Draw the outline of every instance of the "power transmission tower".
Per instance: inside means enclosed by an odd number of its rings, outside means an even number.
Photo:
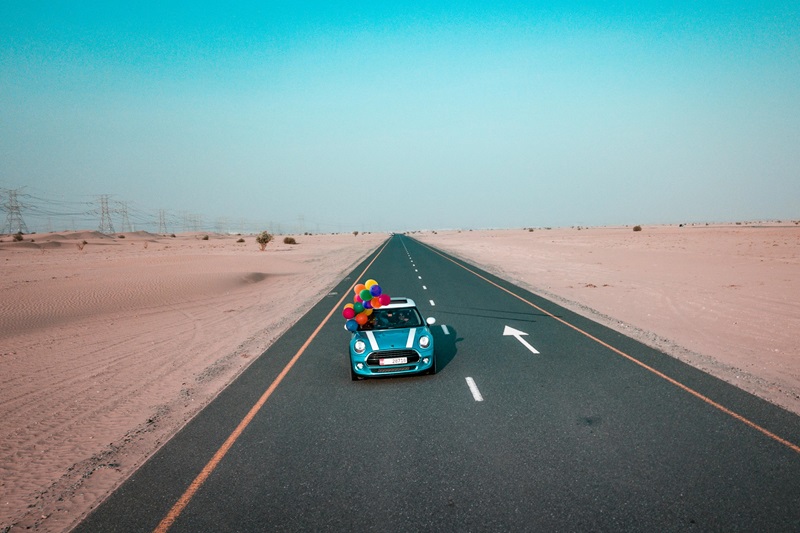
[[[7,212],[6,224],[4,229],[8,228],[8,233],[30,233],[21,215],[21,210],[17,198],[17,190],[8,190],[8,202],[3,206]]]
[[[101,218],[99,228],[99,232],[105,234],[115,233],[108,206],[109,195],[100,195],[101,211]]]
[[[132,228],[129,220],[127,204],[124,202],[120,202],[119,212],[122,216],[122,232],[131,232]]]
[[[159,228],[158,232],[161,234],[166,234],[167,232],[166,219],[166,213],[164,209],[160,209],[159,212]]]

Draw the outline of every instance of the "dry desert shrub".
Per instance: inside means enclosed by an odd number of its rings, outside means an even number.
[[[76,244],[76,245],[79,251],[82,251],[84,248],[86,244],[88,244],[89,243],[85,240],[81,241],[83,242],[77,243]]]
[[[639,225],[637,225],[633,227],[633,231],[638,232],[638,231],[642,231],[642,227]]]
[[[23,235],[21,232],[17,232],[19,233],[14,234],[12,238],[14,242],[19,242],[23,241]]]
[[[257,237],[256,235],[256,241],[259,245],[261,251],[264,251],[267,245],[274,237],[266,231],[262,231]]]
[[[292,245],[297,244],[296,240],[292,237],[288,237],[288,236],[283,239],[284,244],[290,244]]]
[[[244,243],[245,241],[245,239],[240,237],[236,242],[239,243]]]

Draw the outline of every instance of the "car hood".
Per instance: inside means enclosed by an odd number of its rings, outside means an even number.
[[[413,347],[416,340],[418,328],[407,328],[405,329],[397,329],[370,331],[364,332],[362,334],[372,350],[379,350],[409,348]]]

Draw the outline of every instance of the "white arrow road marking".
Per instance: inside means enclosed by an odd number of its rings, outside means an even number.
[[[478,402],[482,402],[483,398],[474,380],[470,377],[466,377],[466,381],[475,401]]]
[[[521,337],[524,335],[528,335],[527,333],[517,330],[506,325],[503,332],[503,336],[513,336],[534,354],[540,354],[537,350]]]

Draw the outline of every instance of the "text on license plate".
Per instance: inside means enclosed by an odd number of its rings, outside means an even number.
[[[379,365],[383,366],[388,365],[392,365],[407,364],[407,357],[398,357],[396,358],[384,358],[379,360]]]

